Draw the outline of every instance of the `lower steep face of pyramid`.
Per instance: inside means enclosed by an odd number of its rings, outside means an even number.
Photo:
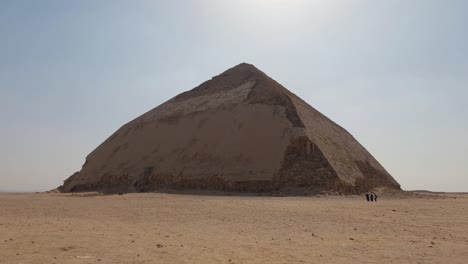
[[[146,191],[161,188],[201,188],[246,191],[266,191],[274,188],[273,176],[280,169],[284,153],[290,141],[300,131],[293,127],[286,117],[284,107],[255,104],[240,103],[213,110],[206,110],[174,117],[169,120],[162,118],[157,121],[134,122],[123,127],[88,156],[87,161],[82,170],[67,181],[62,190],[67,191],[78,191],[102,189],[124,191]]]
[[[197,189],[242,192],[270,192],[288,188],[304,188],[314,193],[330,191],[346,194],[356,194],[368,191],[373,188],[382,186],[397,189],[400,188],[382,172],[374,168],[369,163],[356,161],[356,165],[363,172],[364,178],[357,178],[354,184],[341,180],[320,149],[307,136],[300,136],[291,140],[289,144],[284,151],[281,166],[276,173],[263,177],[252,171],[242,173],[248,174],[241,180],[226,176],[225,170],[214,171],[209,175],[188,176],[181,172],[177,173],[160,172],[156,166],[148,166],[141,168],[139,173],[133,174],[124,173],[119,175],[111,174],[104,174],[98,181],[91,183],[76,184],[69,189],[61,189],[69,192],[92,191],[115,192],[148,192],[166,189],[192,190]],[[79,172],[68,178],[68,184],[75,178],[80,176]],[[67,182],[63,186],[67,188]]]
[[[116,192],[146,192],[164,189],[198,189],[243,192],[269,192],[292,187],[306,188],[312,192],[331,191],[345,193],[360,193],[379,186],[398,188],[384,172],[363,161],[355,161],[353,165],[361,171],[361,176],[350,182],[341,179],[336,171],[318,145],[307,136],[306,129],[294,127],[288,119],[285,109],[275,106],[253,105],[243,105],[224,110],[218,110],[216,114],[200,113],[169,122],[156,125],[152,123],[141,124],[124,127],[89,156],[81,172],[75,173],[66,181],[60,190],[68,192],[91,191]]]

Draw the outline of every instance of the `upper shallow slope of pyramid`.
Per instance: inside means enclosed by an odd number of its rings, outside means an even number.
[[[285,107],[287,117],[295,127],[304,127],[297,113],[291,97],[295,95],[271,78],[251,64],[246,63],[242,63],[212,78],[189,91],[181,93],[165,103],[151,110],[137,119],[141,122],[159,120],[163,119],[170,120],[177,119],[178,117],[215,108],[221,108],[240,103],[253,104],[273,105]]]
[[[183,93],[173,98],[171,101],[179,101],[200,96],[209,95],[226,92],[246,83],[252,82],[256,83],[252,90],[263,90],[263,94],[262,101],[266,101],[283,92],[285,88],[280,85],[254,66],[253,64],[242,63],[222,73],[203,83],[189,91]],[[259,97],[255,99],[260,103]]]
[[[186,100],[186,99],[215,94],[217,93],[226,92],[248,82],[264,80],[267,76],[251,64],[243,63],[231,68],[194,88],[186,92],[181,93],[172,99],[173,102]]]

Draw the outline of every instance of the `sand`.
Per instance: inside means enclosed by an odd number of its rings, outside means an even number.
[[[446,196],[438,198],[434,196],[396,197],[381,197],[378,203],[365,203],[361,197],[280,197],[192,195],[148,193],[117,195],[73,194],[0,194],[0,263],[217,263],[465,263],[468,258],[468,195]]]

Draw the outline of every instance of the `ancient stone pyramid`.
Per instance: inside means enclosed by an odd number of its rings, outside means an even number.
[[[253,192],[270,191],[288,187],[299,187],[325,191],[330,190],[348,193],[357,193],[381,186],[399,189],[399,185],[368,151],[355,140],[352,135],[252,65],[243,63],[230,69],[189,91],[179,95],[126,124],[88,155],[81,171],[76,173],[66,180],[60,190],[67,192],[78,191],[112,191],[116,192],[151,191],[163,188],[188,189],[204,189]]]

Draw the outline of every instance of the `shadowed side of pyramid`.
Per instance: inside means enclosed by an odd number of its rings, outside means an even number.
[[[276,190],[287,187],[304,187],[316,190],[332,190],[347,193],[357,193],[381,186],[399,189],[399,185],[390,175],[349,133],[252,65],[243,63],[216,76],[193,89],[177,96],[126,124],[88,155],[81,171],[68,178],[60,189],[65,192],[82,191],[103,191],[118,192],[151,191],[163,188],[194,189],[259,192]]]

